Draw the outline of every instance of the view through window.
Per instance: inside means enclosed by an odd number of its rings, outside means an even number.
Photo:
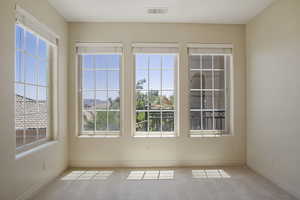
[[[176,76],[177,54],[135,54],[135,74],[136,80],[135,84],[136,90],[136,136],[174,136],[176,113],[175,105],[176,89]]]
[[[227,79],[228,75],[227,70],[230,66],[231,55],[213,54],[203,54],[201,55],[189,55],[190,77],[190,127],[192,131],[199,131],[204,130],[207,134],[207,131],[220,132],[226,130],[226,119],[227,89],[226,91],[227,83]]]
[[[85,54],[79,55],[79,60],[81,67],[81,83],[82,121],[81,134],[115,135],[118,135],[120,131],[120,78],[121,54],[95,54],[91,55]]]
[[[32,32],[17,24],[15,34],[16,41],[15,64],[15,119],[16,141],[16,146],[18,147],[38,141],[47,138],[49,130],[48,122],[49,116],[48,104],[49,94],[49,46],[47,42]]]

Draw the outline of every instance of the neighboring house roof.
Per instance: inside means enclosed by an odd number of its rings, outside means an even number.
[[[24,96],[18,95],[16,95],[15,116],[15,125],[16,129],[23,129],[25,124],[25,128],[44,128],[48,127],[48,118],[47,109],[48,111],[47,101],[39,101],[28,98],[24,98]],[[26,110],[26,115],[25,113]]]

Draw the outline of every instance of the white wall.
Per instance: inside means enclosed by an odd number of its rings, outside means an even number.
[[[67,25],[62,17],[60,17],[54,9],[48,4],[47,0],[23,0],[19,5],[29,12],[55,32],[61,37],[60,41],[59,66],[59,106],[60,112],[59,121],[61,122],[59,126],[59,138],[58,142],[47,146],[16,159],[15,146],[14,115],[14,35],[15,15],[14,6],[16,1],[10,0],[0,0],[0,28],[1,32],[0,37],[0,89],[1,93],[0,102],[0,166],[0,199],[7,200],[13,200],[17,198],[21,199],[28,196],[34,190],[38,187],[46,183],[64,170],[67,165],[67,143],[66,139],[67,135],[67,123],[66,118],[67,114],[66,103],[67,98],[66,91],[67,80],[66,76],[67,62]],[[46,168],[43,168],[44,163]]]
[[[300,173],[299,169],[300,165],[300,128],[299,124],[300,120],[300,80],[299,76],[300,72],[300,27],[299,23],[300,17],[300,0],[279,0],[250,22],[247,26],[247,163],[251,168],[265,176],[299,198],[300,198]]]
[[[246,156],[245,121],[245,69],[245,25],[215,25],[193,24],[123,23],[70,23],[69,26],[69,84],[69,132],[70,144],[69,149],[70,155],[69,157],[71,166],[168,166],[207,165],[240,165],[245,163]],[[115,139],[87,138],[78,138],[76,130],[76,83],[75,46],[75,41],[90,42],[122,42],[125,46],[125,67],[129,70],[124,78],[127,84],[133,77],[133,58],[131,54],[131,43],[136,42],[178,42],[180,46],[180,106],[181,125],[180,130],[180,137],[174,138],[131,138],[132,129],[130,115],[132,108],[132,104],[131,93],[134,91],[128,91],[128,86],[122,86],[127,88],[124,96],[125,102],[123,121],[124,127],[121,138]],[[187,50],[184,46],[186,42],[215,43],[232,43],[234,46],[234,63],[232,97],[232,116],[234,124],[232,131],[233,136],[214,138],[188,138],[188,131],[189,126],[188,117],[188,82]]]

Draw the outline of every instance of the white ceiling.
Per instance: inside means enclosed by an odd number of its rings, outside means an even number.
[[[200,23],[211,23],[234,24],[243,24],[255,16],[275,0],[48,0],[52,6],[56,8],[60,14],[64,16],[67,21],[88,21],[111,22],[177,22]],[[168,13],[161,15],[147,14],[147,8],[152,8],[155,7],[168,7]]]

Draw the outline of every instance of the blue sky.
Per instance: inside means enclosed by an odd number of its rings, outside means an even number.
[[[40,39],[33,34],[25,30],[20,26],[16,24],[16,45],[15,80],[18,82],[23,82],[31,84],[35,84],[43,86],[48,86],[47,73],[48,64],[47,62],[48,52],[48,48],[46,43],[44,40]],[[26,84],[25,88],[23,84],[16,84],[16,93],[23,96],[26,90],[26,97],[33,99],[46,100],[47,90],[46,88],[27,85]],[[21,51],[25,50],[26,54]]]
[[[138,54],[136,57],[136,81],[140,80],[145,79],[146,83],[143,84],[143,87],[146,91],[148,88],[148,81],[150,85],[150,90],[160,90],[161,84],[161,61],[162,63],[162,89],[174,89],[174,70],[175,62],[174,55],[166,55],[162,57],[159,55],[152,55]],[[96,71],[96,86],[94,78],[95,80],[94,72],[88,70],[89,69],[93,68],[93,63],[91,55],[85,55],[83,61],[83,68],[87,70],[83,70],[83,89],[95,89],[95,87],[98,89],[119,89],[119,71],[114,69],[119,69],[118,65],[120,62],[120,56],[116,55],[95,55],[95,67],[99,69],[108,69],[108,71]],[[148,80],[148,62],[149,60],[149,74],[150,80]]]

